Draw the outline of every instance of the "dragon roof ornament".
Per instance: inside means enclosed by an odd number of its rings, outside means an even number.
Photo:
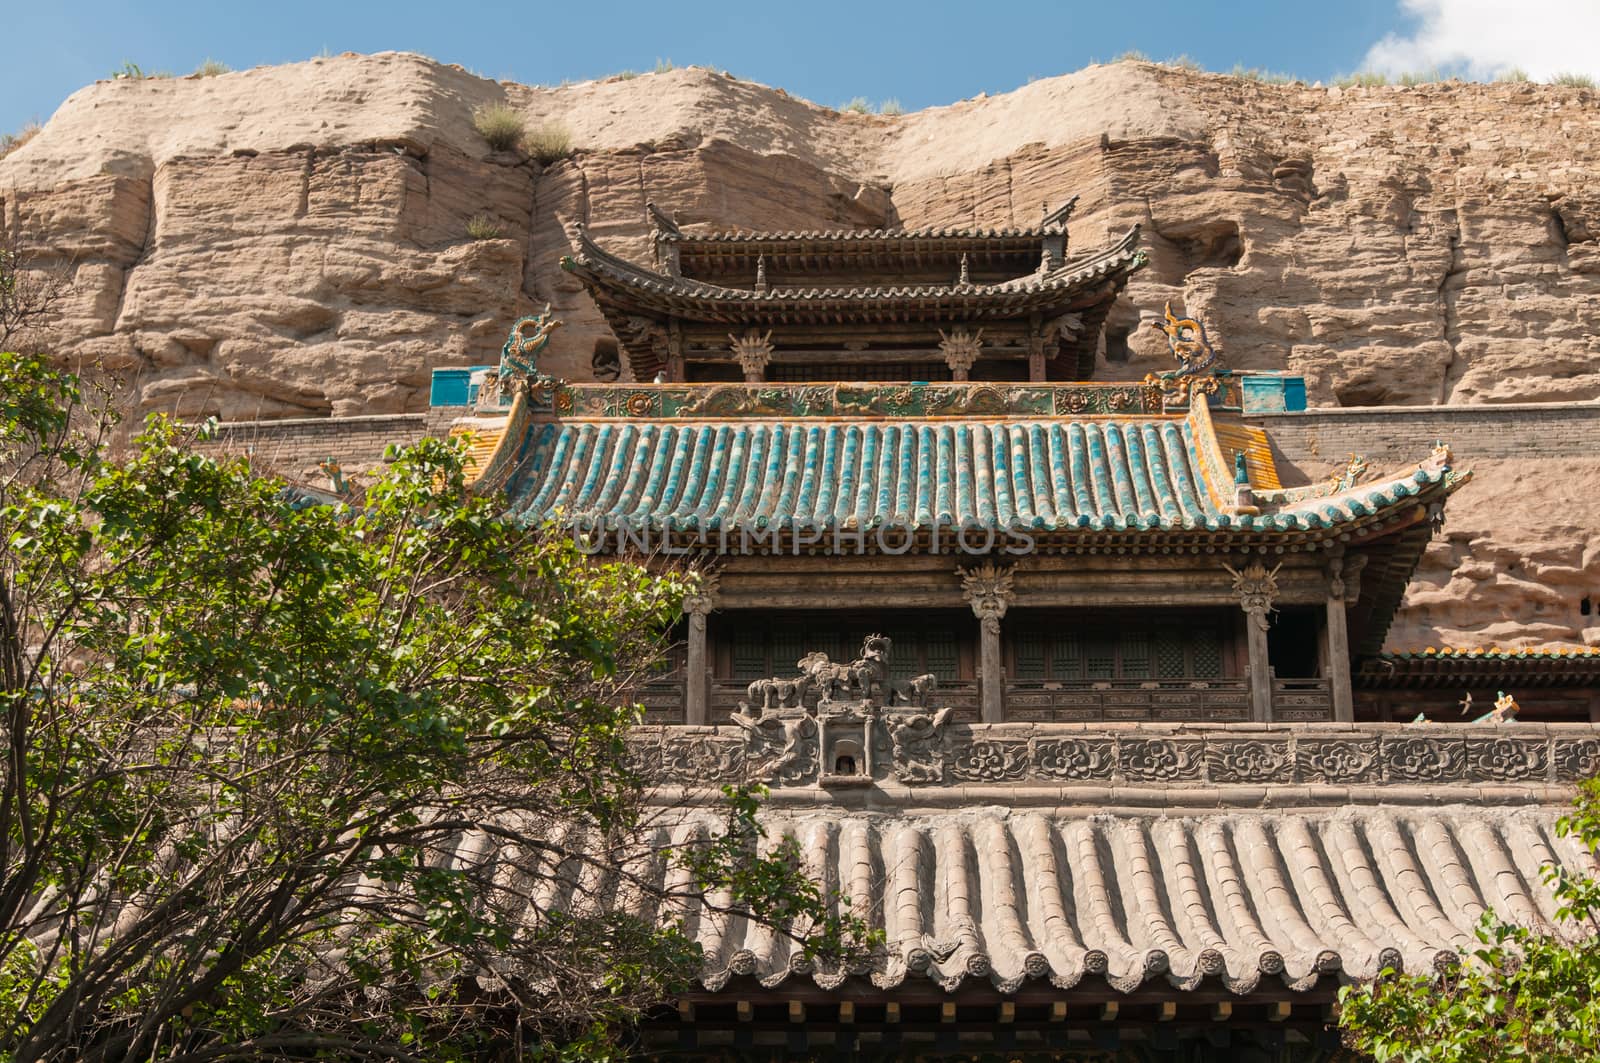
[[[1196,318],[1181,318],[1173,314],[1169,300],[1164,306],[1164,320],[1151,320],[1151,325],[1165,334],[1172,354],[1179,364],[1178,370],[1157,374],[1147,374],[1144,383],[1158,385],[1165,396],[1176,402],[1186,401],[1194,395],[1213,395],[1221,386],[1216,374],[1223,368],[1220,357],[1211,343],[1203,323]]]

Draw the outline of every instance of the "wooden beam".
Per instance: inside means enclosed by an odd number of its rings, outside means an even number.
[[[1175,1019],[1177,1011],[1177,1005],[1175,1001],[1168,1000],[1160,1003],[1157,1017],[1159,1022],[1170,1022]]]
[[[678,1011],[680,1021],[686,1023],[693,1023],[695,1018],[695,1005],[693,1001],[685,1000],[678,1001]]]
[[[885,1004],[885,1019],[886,1023],[899,1023],[901,1019],[900,1003],[891,1001]]]
[[[999,1022],[1003,1024],[1009,1024],[1015,1022],[1015,1004],[1009,1001],[1001,1002],[999,1013]]]
[[[739,1000],[736,1004],[736,1010],[738,1021],[743,1022],[750,1022],[753,1018],[753,1003],[748,1000]]]
[[[854,1003],[850,1001],[844,1001],[840,1003],[838,1011],[838,1021],[841,1023],[853,1023],[855,1020]]]
[[[1102,1006],[1100,1012],[1100,1021],[1105,1022],[1114,1022],[1118,1017],[1120,1006],[1118,1001],[1106,1001]]]
[[[1290,1017],[1292,1010],[1292,1001],[1276,1001],[1269,1005],[1268,1014],[1269,1021],[1276,1022],[1283,1022]]]
[[[1055,1022],[1064,1022],[1067,1016],[1067,1004],[1063,1001],[1056,1001],[1051,1004],[1050,1021]]]
[[[806,1016],[806,1007],[803,1002],[796,1000],[791,1000],[788,1007],[789,1019],[790,1023],[800,1024],[805,1022]]]
[[[941,1023],[951,1023],[955,1022],[957,1015],[956,1003],[947,1001],[941,1004],[940,1019]]]
[[[1228,1020],[1232,1014],[1233,1006],[1231,1002],[1223,1001],[1213,1004],[1211,1011],[1211,1019],[1219,1022]]]

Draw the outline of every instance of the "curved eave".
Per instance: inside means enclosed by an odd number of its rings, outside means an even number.
[[[825,312],[833,320],[840,312],[880,314],[884,309],[918,310],[938,318],[958,316],[965,320],[1012,316],[1056,306],[1109,281],[1122,282],[1140,266],[1137,225],[1107,250],[1069,262],[1047,275],[1031,275],[1000,283],[842,287],[777,287],[764,292],[716,285],[648,270],[600,248],[582,226],[578,226],[571,256],[563,260],[563,267],[583,281],[599,297],[603,293],[618,303],[675,317],[720,324]]]
[[[1260,514],[1231,513],[1219,504],[1203,465],[1204,425],[1175,419],[867,421],[846,420],[653,421],[633,422],[562,420],[534,424],[514,434],[524,439],[508,488],[511,513],[522,521],[610,532],[644,532],[695,549],[720,550],[727,534],[745,533],[789,550],[826,541],[827,534],[891,531],[890,552],[910,535],[920,549],[936,549],[932,537],[962,528],[1029,537],[1048,552],[1195,552],[1258,547],[1282,552],[1325,548],[1340,543],[1360,547],[1423,530],[1456,481],[1444,470],[1422,469],[1355,491],[1333,504]]]
[[[824,251],[846,247],[883,247],[887,249],[915,249],[918,245],[929,242],[965,241],[977,246],[998,242],[1015,242],[1019,248],[1036,243],[1046,237],[1066,235],[1067,227],[1062,223],[1044,227],[973,229],[959,228],[796,230],[776,232],[723,231],[698,234],[663,231],[656,236],[662,243],[673,243],[685,248],[701,245],[723,245],[789,251],[823,245]]]
[[[1366,660],[1355,678],[1358,686],[1371,689],[1403,689],[1470,686],[1480,688],[1501,685],[1544,687],[1582,687],[1600,684],[1600,649],[1587,647],[1550,650],[1451,649],[1410,652],[1386,651]]]

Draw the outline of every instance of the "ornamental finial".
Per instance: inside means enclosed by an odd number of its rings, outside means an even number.
[[[1153,321],[1152,325],[1166,334],[1171,352],[1180,364],[1177,374],[1181,376],[1197,375],[1215,366],[1218,360],[1216,353],[1210,342],[1204,326],[1197,318],[1179,318],[1174,315],[1168,302],[1164,309],[1164,321]]]
[[[1147,374],[1145,383],[1159,386],[1164,395],[1181,402],[1186,401],[1194,394],[1215,394],[1221,386],[1216,374],[1221,367],[1220,359],[1210,342],[1203,324],[1197,318],[1181,318],[1174,315],[1169,302],[1164,307],[1164,320],[1152,320],[1150,324],[1166,334],[1170,350],[1180,365],[1176,371],[1160,374]]]
[[[523,317],[515,322],[502,349],[500,365],[491,379],[485,379],[482,393],[497,388],[501,397],[510,396],[516,387],[530,385],[540,376],[537,366],[538,355],[548,344],[553,333],[563,325],[562,321],[554,317],[551,304],[547,303],[543,311],[536,315]],[[529,326],[533,328],[531,334],[524,335]]]

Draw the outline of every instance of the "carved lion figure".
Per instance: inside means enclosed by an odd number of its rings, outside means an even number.
[[[929,699],[938,690],[938,681],[936,675],[930,673],[912,677],[894,685],[892,691],[892,700],[902,704],[920,707],[927,705]]]
[[[893,642],[885,636],[875,633],[864,638],[861,656],[848,666],[850,686],[861,698],[870,699],[876,690],[881,691],[885,685],[888,673],[888,658]]]
[[[799,706],[813,681],[811,676],[803,675],[791,679],[773,678],[758,679],[750,683],[747,689],[749,704],[763,711]]]

